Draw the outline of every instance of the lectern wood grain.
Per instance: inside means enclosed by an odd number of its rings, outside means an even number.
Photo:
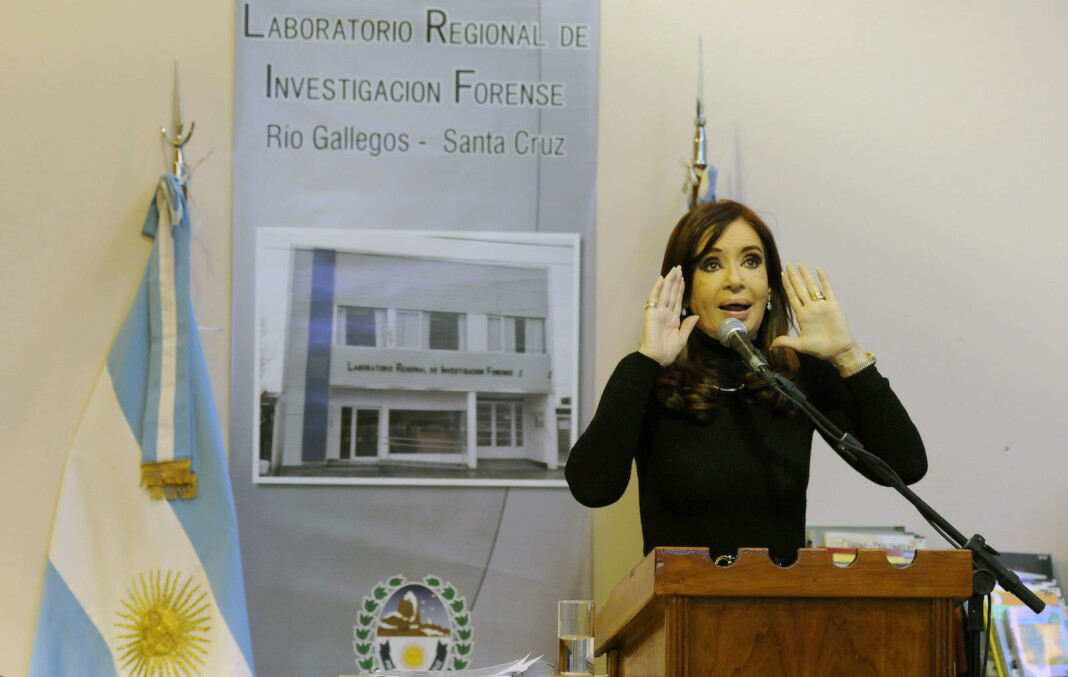
[[[920,551],[910,567],[894,568],[880,550],[862,550],[852,566],[836,567],[825,549],[800,550],[798,561],[787,568],[774,565],[764,549],[743,549],[733,566],[716,567],[705,549],[657,548],[617,585],[596,620],[597,653],[609,652],[609,674],[621,677],[677,677],[691,675],[780,675],[806,677],[838,675],[953,675],[952,616],[955,601],[971,595],[971,556],[967,551]]]

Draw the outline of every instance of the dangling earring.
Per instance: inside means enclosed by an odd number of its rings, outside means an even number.
[[[680,312],[681,317],[685,318],[686,317],[688,313],[688,309],[686,307],[682,307],[681,311]]]
[[[772,298],[770,293],[767,301],[766,308],[769,312],[771,310],[772,306]]]

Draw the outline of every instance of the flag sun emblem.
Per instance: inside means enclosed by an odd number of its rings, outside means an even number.
[[[205,645],[210,641],[203,636],[210,628],[208,611],[210,604],[204,600],[207,596],[189,575],[179,589],[181,575],[157,570],[148,573],[148,581],[143,574],[132,585],[122,603],[126,610],[115,613],[127,622],[116,622],[115,626],[130,632],[118,635],[118,640],[125,642],[117,648],[123,668],[129,668],[134,675],[150,677],[177,674],[200,674],[199,669],[204,663],[201,657],[207,654]]]
[[[466,602],[453,585],[434,576],[428,576],[421,582],[410,582],[398,575],[376,585],[369,596],[364,597],[358,616],[358,623],[354,628],[356,662],[366,673],[376,669],[437,670],[453,671],[464,669],[470,660],[473,643],[470,613],[466,608]]]

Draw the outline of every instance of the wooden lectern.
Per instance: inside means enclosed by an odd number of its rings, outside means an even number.
[[[716,566],[705,548],[656,548],[615,587],[595,620],[596,653],[607,653],[609,677],[672,677],[769,675],[799,677],[834,676],[949,676],[954,674],[954,602],[972,595],[971,552],[959,550],[920,550],[910,565],[901,569],[890,564],[882,550],[859,550],[856,560],[847,567],[835,566],[825,549],[800,549],[798,562],[781,568],[769,560],[766,549],[742,549],[731,566]]]

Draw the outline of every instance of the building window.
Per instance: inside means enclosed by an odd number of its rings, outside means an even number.
[[[538,318],[525,318],[523,324],[524,350],[519,352],[523,352],[535,354],[540,354],[545,352],[545,338],[544,319]]]
[[[522,321],[518,318],[512,317],[505,317],[503,326],[504,330],[504,340],[502,350],[505,352],[519,352],[517,349],[517,320]],[[521,324],[519,330],[522,331]]]
[[[389,451],[391,455],[418,454],[459,454],[464,451],[466,444],[466,413],[462,411],[444,411],[398,410],[394,409],[389,412]]]
[[[417,349],[422,347],[422,338],[421,325],[422,313],[419,311],[412,311],[398,310],[396,314],[396,347],[401,348],[412,348]]]
[[[499,352],[503,350],[503,318],[499,316],[491,316],[488,316],[488,326],[487,347],[489,351]]]
[[[411,310],[389,310],[381,308],[350,306],[337,306],[334,333],[334,345],[372,347],[391,347],[413,349],[429,349],[462,351],[467,350],[467,316],[463,313]],[[392,330],[393,340],[387,341],[387,330]]]
[[[466,314],[432,311],[410,310],[395,310],[392,328],[394,339],[390,347],[414,349],[467,350],[467,329]]]
[[[545,352],[545,321],[541,318],[529,318],[509,316],[499,316],[489,315],[487,325],[487,347],[489,351],[541,354]]]
[[[512,435],[513,411],[512,407],[508,404],[503,404],[495,407],[494,427],[495,431],[495,446],[502,447],[511,446]]]
[[[477,416],[476,414],[477,428],[476,440],[478,446],[493,446],[493,403],[485,402],[479,402],[477,405]]]
[[[335,344],[340,345],[375,347],[383,347],[385,343],[386,313],[385,309],[377,308],[349,306],[337,306],[335,329]]]
[[[487,447],[523,447],[523,408],[521,402],[499,401],[482,401],[477,404],[476,420],[477,424],[476,442],[478,446]]]
[[[428,320],[427,325],[428,336],[427,345],[428,349],[456,350],[466,350],[466,314],[429,311],[426,314]]]

